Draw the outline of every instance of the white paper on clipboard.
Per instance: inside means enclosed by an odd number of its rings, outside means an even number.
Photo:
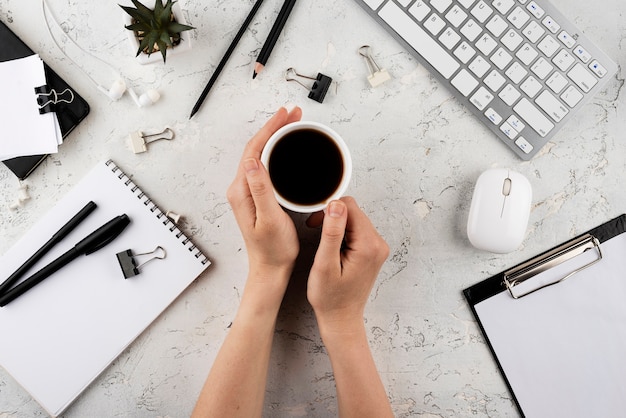
[[[475,305],[476,312],[492,347],[524,414],[529,417],[623,417],[626,410],[626,232],[601,244],[603,260],[577,273],[567,280],[515,300],[508,291],[501,292]],[[590,261],[597,255],[585,253],[536,276],[539,281],[552,281],[567,274],[586,261]]]

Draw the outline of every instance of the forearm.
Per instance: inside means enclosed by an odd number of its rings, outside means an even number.
[[[336,384],[339,412],[339,416],[343,418],[354,417],[394,417],[388,399],[375,365],[368,342],[364,325],[362,321],[355,321],[346,328],[347,332],[341,331],[320,325],[320,331],[331,361]]]
[[[250,274],[239,310],[230,330],[218,354],[198,400],[193,417],[260,417],[262,412],[270,356],[277,314],[283,294],[258,281],[258,276]]]

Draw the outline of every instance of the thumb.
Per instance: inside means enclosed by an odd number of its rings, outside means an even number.
[[[318,250],[315,258],[321,257],[325,260],[336,260],[340,255],[341,247],[344,239],[347,222],[347,209],[345,203],[339,200],[337,200],[330,203],[328,207],[323,221],[321,238]]]

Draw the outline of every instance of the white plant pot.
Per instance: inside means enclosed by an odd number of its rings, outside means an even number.
[[[167,53],[167,57],[175,55],[191,50],[191,35],[188,30],[181,34],[181,42],[173,48],[168,48]],[[146,64],[159,62],[163,62],[162,54],[159,50],[149,55],[145,53],[140,53],[136,58],[140,64]],[[179,23],[189,25],[189,24],[185,18],[178,1],[172,5],[172,12],[176,19]],[[129,42],[131,46],[133,55],[135,55],[140,45],[139,41],[135,35],[134,31],[125,29],[127,33]],[[127,26],[133,23],[130,15],[124,12],[124,25]]]

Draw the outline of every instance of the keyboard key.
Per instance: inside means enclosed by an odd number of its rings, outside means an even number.
[[[508,138],[512,140],[516,138],[518,134],[518,132],[511,126],[510,126],[508,122],[504,122],[500,127],[500,129]]]
[[[511,51],[513,51],[523,42],[523,38],[515,30],[511,29],[501,38],[502,43]]]
[[[520,59],[520,61],[526,65],[530,65],[538,55],[538,53],[530,44],[526,43],[525,45],[520,48],[516,54],[516,57]]]
[[[588,63],[591,58],[591,56],[582,46],[578,45],[573,50],[574,55],[578,57],[583,63]]]
[[[524,28],[523,33],[532,43],[536,43],[545,33],[545,29],[541,25],[535,21],[532,21]]]
[[[574,86],[569,86],[565,91],[560,97],[567,105],[573,108],[584,98],[583,94],[578,91]]]
[[[520,86],[521,90],[525,93],[531,98],[533,98],[542,90],[543,86],[539,81],[532,76],[529,76]]]
[[[484,33],[475,44],[478,49],[485,55],[489,55],[497,46],[498,44],[491,36],[486,33]]]
[[[535,103],[549,115],[555,122],[559,122],[566,116],[569,111],[559,100],[546,90],[545,90],[535,99]]]
[[[561,31],[558,36],[558,39],[568,48],[573,48],[576,42],[574,38],[565,31]]]
[[[575,61],[574,57],[566,50],[562,49],[555,56],[551,61],[562,71],[566,71]]]
[[[515,1],[513,0],[494,0],[492,4],[501,14],[505,14],[515,5]]]
[[[566,87],[568,83],[567,79],[558,72],[554,72],[546,82],[546,85],[553,91],[558,94]]]
[[[438,12],[443,14],[448,7],[452,4],[452,0],[430,0],[430,5],[436,9]]]
[[[421,22],[422,21],[428,16],[431,11],[431,8],[422,1],[420,0],[419,0],[413,4],[409,10],[409,14],[410,12],[417,20]]]
[[[457,29],[465,20],[468,16],[458,5],[454,5],[448,12],[444,17]]]
[[[454,52],[454,55],[466,65],[477,52],[466,42],[464,40]]]
[[[472,97],[470,98],[470,102],[480,110],[482,111],[493,99],[495,97],[484,87],[480,87]]]
[[[462,94],[467,97],[478,85],[478,82],[467,70],[463,69],[451,80],[451,84]]]
[[[545,13],[545,11],[533,1],[532,1],[525,7],[538,19],[540,19]]]
[[[461,32],[470,42],[474,42],[477,37],[482,33],[482,27],[476,22],[472,19],[469,19],[462,28]]]
[[[492,108],[488,108],[486,112],[484,113],[485,115],[493,124],[498,125],[502,122],[502,117]]]
[[[491,66],[483,57],[479,55],[472,61],[468,67],[477,77],[482,78],[487,72],[491,67]]]
[[[520,98],[521,94],[512,84],[507,84],[498,95],[507,105],[511,106]]]
[[[528,21],[530,17],[522,8],[518,6],[509,14],[507,18],[517,29],[521,29]]]
[[[436,36],[442,30],[443,30],[446,25],[444,20],[440,16],[433,12],[427,19],[424,23],[424,27],[431,33]]]
[[[499,37],[508,27],[507,22],[503,18],[498,15],[494,15],[489,21],[486,26],[486,27],[495,37]]]
[[[560,45],[552,36],[548,35],[537,45],[538,49],[545,55],[550,58],[560,49]]]
[[[495,92],[499,90],[504,84],[506,80],[498,71],[494,70],[484,79],[485,86],[486,84],[491,90]]]
[[[531,67],[531,71],[537,75],[539,79],[543,80],[551,73],[554,68],[549,62],[542,57],[540,57]]]
[[[519,133],[525,128],[525,124],[520,121],[515,115],[511,115],[507,120],[507,123],[514,129]]]
[[[450,55],[427,33],[422,29],[398,6],[392,2],[387,2],[379,12],[379,16],[393,28],[413,48],[437,71],[445,78],[449,79],[458,69],[461,65]]]
[[[514,107],[513,109],[517,114],[520,117],[534,130],[542,137],[547,136],[549,132],[556,126],[538,109],[526,98],[522,98]]]
[[[543,19],[542,23],[551,33],[555,34],[559,31],[560,27],[560,26],[552,17],[548,16],[547,16]]]
[[[447,28],[442,34],[439,38],[440,42],[446,47],[451,50],[461,39],[460,35],[459,35],[451,28]]]
[[[515,142],[515,143],[521,150],[527,154],[530,153],[533,149],[533,147],[524,137],[520,136]]]
[[[493,13],[493,9],[486,4],[483,0],[482,0],[473,7],[471,13],[479,22],[484,23],[489,17]]]
[[[589,67],[597,76],[601,78],[605,76],[607,72],[606,68],[601,65],[597,60],[595,60],[590,63]]]
[[[398,2],[401,6],[406,7],[410,4],[412,0],[397,0]]]
[[[515,62],[511,64],[505,73],[513,83],[518,84],[521,82],[528,73],[528,72],[519,62]]]
[[[512,56],[502,48],[499,48],[490,58],[490,59],[499,69],[504,70],[505,67],[511,62],[512,58]]]
[[[585,67],[581,64],[577,63],[566,75],[579,87],[586,93],[587,93],[597,84],[597,80],[594,75],[587,71]]]

